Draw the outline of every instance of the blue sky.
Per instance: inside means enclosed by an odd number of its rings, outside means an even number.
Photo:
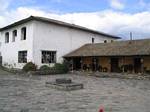
[[[135,39],[144,38],[150,38],[150,0],[0,0],[0,27],[2,27],[19,20],[27,17],[31,15],[40,16],[56,19],[67,22],[76,24],[90,28],[96,30],[116,35],[124,37],[122,38],[127,40],[129,36],[129,32],[133,32],[133,35]]]
[[[149,7],[146,7],[147,4],[150,4],[150,0],[7,0],[10,1],[11,5],[9,5],[8,9],[16,9],[21,6],[34,7],[39,7],[47,11],[55,11],[63,13],[83,12],[92,12],[106,10],[110,9],[117,10],[119,10],[118,9],[111,6],[111,1],[121,1],[117,3],[123,4],[123,6],[122,11],[125,12],[132,13],[136,13],[142,11],[149,10]]]

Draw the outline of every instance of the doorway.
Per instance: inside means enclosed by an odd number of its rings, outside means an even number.
[[[119,58],[111,58],[111,72],[119,72]]]
[[[141,63],[141,58],[134,58],[134,69],[135,73],[140,73],[141,71],[142,64]]]
[[[73,60],[73,70],[80,70],[81,68],[81,58],[79,57],[75,58]]]
[[[99,61],[98,57],[92,57],[92,71],[97,71],[98,69],[98,65],[99,67],[98,63]]]

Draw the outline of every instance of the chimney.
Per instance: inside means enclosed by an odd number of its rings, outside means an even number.
[[[132,39],[132,32],[130,32],[130,39],[132,42],[133,37]]]
[[[130,32],[130,39],[129,44],[133,43],[132,42],[133,37],[132,36],[132,32]]]

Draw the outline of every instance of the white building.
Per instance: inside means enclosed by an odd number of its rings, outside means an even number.
[[[68,53],[78,48],[87,43],[91,43],[93,42],[98,43],[106,41],[109,42],[113,40],[119,39],[119,37],[118,37],[100,32],[88,29],[87,28],[63,22],[45,18],[40,17],[30,16],[30,17],[14,23],[5,27],[0,29],[0,43],[1,41],[0,50],[2,58],[2,63],[4,66],[16,68],[21,68],[23,67],[25,63],[32,61],[34,63],[39,67],[44,64],[52,65],[57,62],[57,63],[61,63],[63,60],[63,56]]]

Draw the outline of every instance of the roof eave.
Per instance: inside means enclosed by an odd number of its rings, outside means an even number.
[[[30,17],[23,19],[17,22],[15,22],[9,25],[2,28],[0,28],[0,31],[3,31],[15,26],[25,23],[29,21],[34,20],[40,21],[47,22],[60,25],[65,26],[72,28],[81,29],[79,30],[87,31],[93,33],[94,33],[105,36],[110,38],[117,39],[121,39],[121,37],[116,36],[108,34],[94,30],[86,28],[86,27],[79,26],[77,25],[64,22],[56,20],[46,18],[33,16],[30,16]]]

